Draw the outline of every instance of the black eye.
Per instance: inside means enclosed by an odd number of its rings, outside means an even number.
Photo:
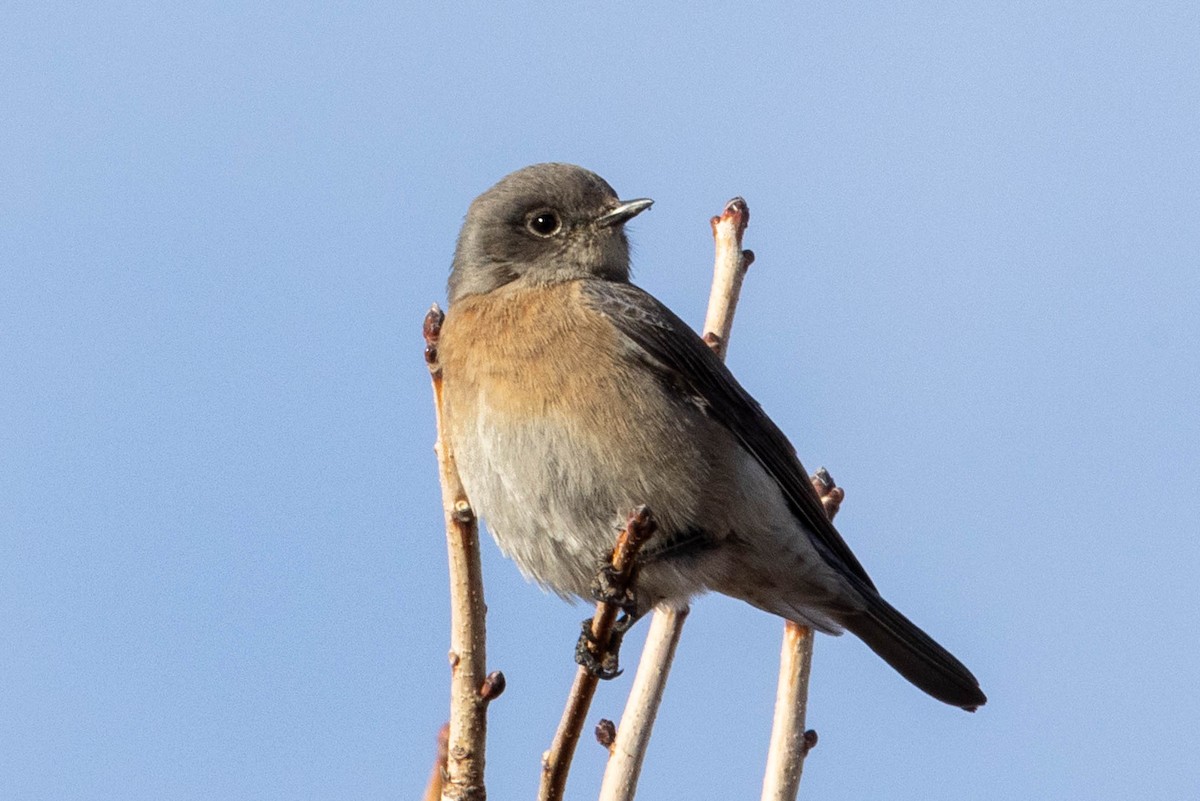
[[[540,237],[551,237],[561,229],[561,221],[558,215],[552,210],[546,209],[532,213],[527,219],[526,226],[530,232]]]

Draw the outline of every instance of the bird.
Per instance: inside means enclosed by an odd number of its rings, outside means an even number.
[[[455,246],[438,351],[443,381],[443,432],[468,497],[502,551],[532,580],[568,599],[590,597],[597,568],[611,551],[615,532],[633,508],[648,505],[659,528],[641,552],[632,611],[637,617],[659,603],[682,608],[701,593],[717,592],[829,635],[849,630],[916,687],[940,701],[972,712],[987,701],[975,677],[962,663],[887,602],[825,513],[791,442],[695,331],[655,297],[631,283],[626,223],[651,206],[651,199],[622,200],[605,180],[582,166],[543,162],[510,173],[471,202]]]

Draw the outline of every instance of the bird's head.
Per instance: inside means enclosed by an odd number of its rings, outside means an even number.
[[[594,173],[575,165],[548,162],[527,167],[508,175],[472,202],[459,236],[449,282],[449,303],[468,295],[483,294],[517,281],[538,285],[585,278],[625,281],[629,278],[628,244],[623,228],[624,223],[653,204],[649,199],[621,201],[608,183]]]

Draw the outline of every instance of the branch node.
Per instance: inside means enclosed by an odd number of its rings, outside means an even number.
[[[818,744],[818,735],[816,731],[812,729],[809,729],[804,732],[804,751],[806,755],[810,751]]]
[[[480,687],[479,692],[480,697],[485,703],[489,703],[494,700],[502,694],[506,687],[506,679],[504,675],[501,671],[494,671],[489,673]]]
[[[741,254],[742,260],[742,266],[743,270],[748,269],[754,262],[756,257],[754,252],[749,249],[744,249]]]
[[[595,729],[595,735],[597,742],[611,753],[616,739],[616,726],[612,720],[606,719],[601,719],[598,723]]]
[[[818,482],[828,489],[836,488],[836,483],[826,467],[823,466],[818,469],[813,477],[814,483]]]
[[[845,493],[843,489],[837,486],[826,468],[821,467],[811,479],[813,487],[821,501],[826,514],[832,521],[845,497]]]
[[[442,325],[445,315],[435,302],[426,314],[423,324],[423,335],[426,345],[424,353],[425,359],[432,374],[436,377],[440,377],[441,368],[438,355],[438,347]]]
[[[750,220],[748,205],[744,199],[739,196],[731,199],[726,203],[722,213],[709,219],[715,235],[718,225],[727,220],[733,224],[736,237],[739,243]]]
[[[654,533],[658,529],[649,506],[641,505],[634,509],[627,521],[626,530],[629,551],[626,558],[631,565],[637,552]]]
[[[468,501],[464,499],[460,499],[455,502],[453,508],[453,513],[455,521],[461,524],[469,524],[475,521],[475,515],[473,509]]]

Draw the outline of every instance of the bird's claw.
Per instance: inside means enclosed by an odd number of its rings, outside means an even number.
[[[595,653],[601,647],[592,633],[592,617],[582,620],[582,631],[575,649],[575,659],[577,663],[598,679],[607,680],[614,679],[623,672],[618,666],[619,635],[614,631],[614,637],[610,638],[609,647],[599,654]]]
[[[598,679],[609,680],[616,678],[624,672],[619,668],[618,656],[620,645],[624,634],[632,625],[635,619],[624,613],[614,624],[607,646],[601,652],[601,645],[592,634],[592,618],[583,619],[582,631],[576,646],[575,659],[577,663]]]
[[[597,572],[591,584],[591,589],[593,600],[617,606],[627,615],[634,615],[637,607],[636,597],[627,579],[620,578],[614,567],[609,564],[604,564]]]

